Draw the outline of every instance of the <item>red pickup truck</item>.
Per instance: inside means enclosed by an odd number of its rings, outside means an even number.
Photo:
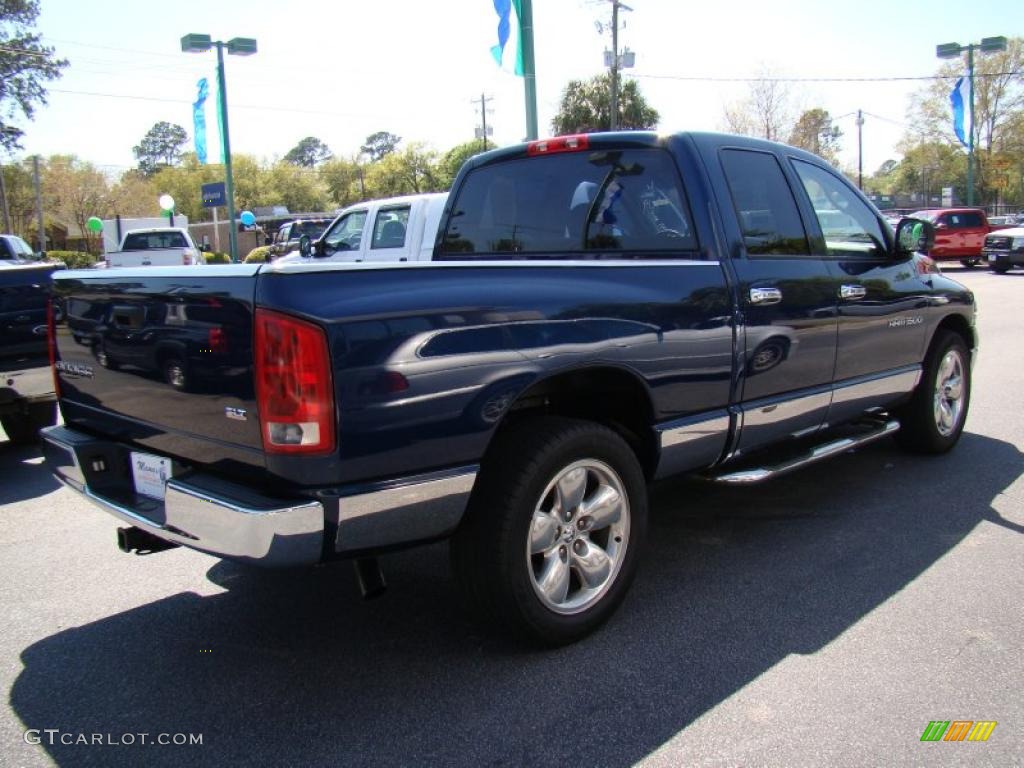
[[[941,209],[924,210],[911,214],[912,217],[926,220],[932,223],[935,229],[935,245],[927,254],[936,261],[959,260],[965,267],[972,268],[983,262],[982,251],[985,238],[992,229],[983,210],[976,208],[945,208]]]

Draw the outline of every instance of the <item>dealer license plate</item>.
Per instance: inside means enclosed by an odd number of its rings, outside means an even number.
[[[134,487],[137,493],[160,500],[164,498],[166,481],[171,477],[172,467],[170,459],[154,455],[137,452],[131,452],[130,457]]]

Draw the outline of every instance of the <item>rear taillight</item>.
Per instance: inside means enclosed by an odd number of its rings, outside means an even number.
[[[566,152],[581,151],[589,148],[589,136],[585,134],[578,134],[533,141],[527,144],[527,152],[528,156]]]
[[[60,397],[59,379],[55,365],[56,363],[56,321],[54,303],[54,298],[51,296],[47,298],[47,333],[49,361],[53,380],[54,390],[58,398]]]
[[[261,420],[264,450],[269,453],[326,453],[335,450],[333,383],[327,339],[323,329],[311,323],[268,310],[257,309],[255,313],[255,369],[257,401]]]
[[[211,353],[218,354],[226,354],[228,351],[228,338],[223,328],[216,327],[208,329],[208,348]]]

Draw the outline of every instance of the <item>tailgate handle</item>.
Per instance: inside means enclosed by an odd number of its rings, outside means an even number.
[[[749,294],[751,304],[765,305],[781,303],[782,298],[782,293],[780,289],[776,288],[751,288]]]

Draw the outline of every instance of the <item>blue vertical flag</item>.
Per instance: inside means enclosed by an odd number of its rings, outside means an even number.
[[[521,31],[521,17],[520,0],[493,0],[493,5],[499,19],[497,31],[498,35],[498,44],[491,47],[491,52],[498,64],[504,69],[518,76],[524,76],[524,70]]]
[[[198,88],[197,100],[193,103],[194,137],[195,149],[199,164],[207,164],[207,146],[205,112],[205,102],[208,96],[208,80],[204,77],[197,82]]]
[[[953,114],[953,126],[956,136],[964,146],[968,146],[968,132],[973,131],[973,126],[969,124],[969,114],[965,115],[967,111],[967,106],[970,102],[970,80],[960,76],[950,94],[950,98]]]

